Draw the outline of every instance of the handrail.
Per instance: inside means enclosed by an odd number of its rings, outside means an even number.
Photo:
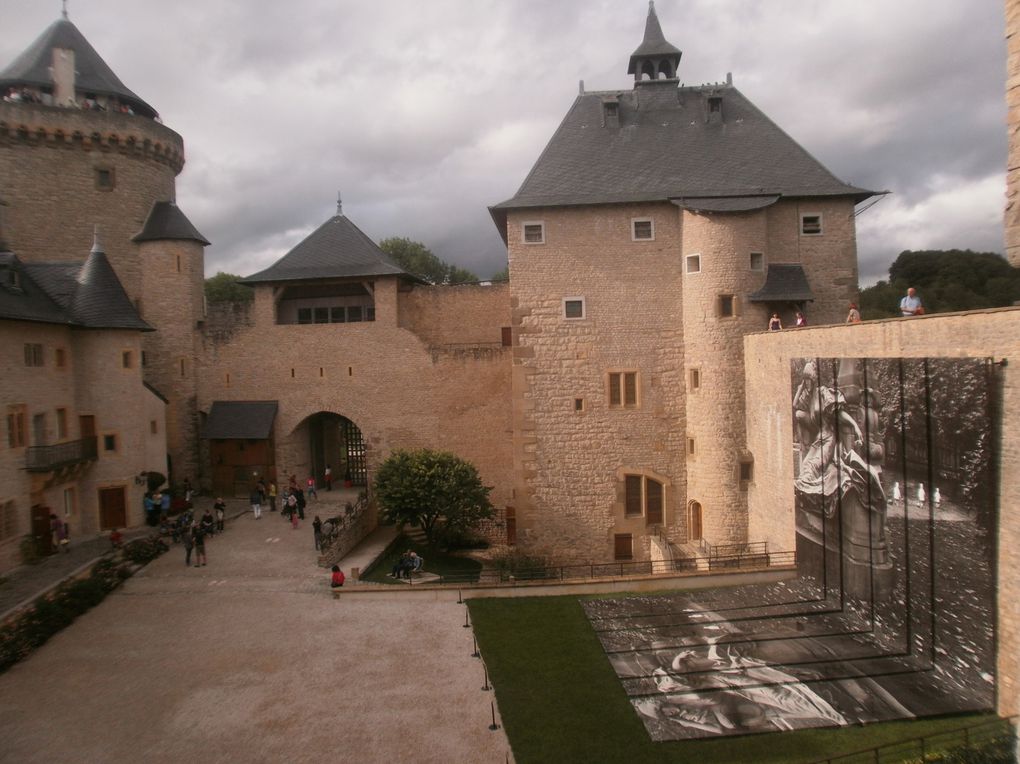
[[[952,749],[990,742],[1008,730],[1011,738],[1016,735],[1016,726],[1020,715],[1011,715],[947,731],[838,755],[833,757],[815,760],[811,764],[830,764],[859,762],[881,762],[883,755],[889,755],[889,761],[902,761],[913,757],[925,762],[929,755]]]

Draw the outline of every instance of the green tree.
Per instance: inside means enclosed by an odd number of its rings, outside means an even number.
[[[396,450],[380,465],[375,478],[375,494],[383,510],[383,517],[389,521],[420,526],[433,546],[438,546],[450,536],[468,531],[480,521],[492,516],[493,510],[489,497],[491,488],[483,485],[476,469],[472,464],[449,452],[422,449],[418,450]]]
[[[220,271],[214,276],[206,279],[204,287],[206,299],[208,303],[227,302],[248,302],[254,300],[254,290],[239,283],[240,276]]]
[[[860,304],[862,315],[866,320],[899,316],[898,304],[908,287],[915,287],[923,301],[926,313],[959,311],[1009,306],[1020,300],[1020,269],[1014,268],[998,253],[953,250],[911,251],[902,251],[889,268],[889,282],[881,281],[874,286],[861,291]]]
[[[419,277],[432,284],[451,284],[475,282],[479,280],[473,272],[445,262],[423,244],[403,237],[392,237],[380,241],[379,246],[386,253],[401,267],[408,272]]]
[[[492,281],[509,281],[509,264],[501,270],[493,274],[491,278]]]

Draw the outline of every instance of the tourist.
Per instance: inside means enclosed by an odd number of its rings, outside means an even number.
[[[261,512],[262,494],[256,487],[251,491],[250,500],[254,518],[259,520],[261,517]]]
[[[806,318],[801,311],[797,311],[795,315],[795,327],[803,327],[807,325]]]
[[[298,529],[299,525],[299,514],[300,508],[298,508],[298,511],[292,511],[291,516],[292,530]]]
[[[194,545],[194,536],[189,527],[182,528],[181,535],[183,541],[186,554],[186,559],[185,563],[188,568],[191,564],[191,558]]]
[[[327,465],[324,472],[324,480],[326,487],[327,492],[332,490],[332,472],[331,467]]]
[[[313,498],[317,499],[316,484],[314,476],[310,475],[306,481],[307,489],[307,498],[309,501]]]
[[[160,512],[162,517],[166,517],[169,516],[171,505],[171,499],[170,492],[168,491],[161,494],[160,505]]]
[[[223,532],[225,528],[225,513],[226,505],[224,501],[221,497],[218,496],[214,504],[214,508],[216,519],[216,528],[217,532]]]
[[[201,519],[200,523],[204,535],[212,535],[215,530],[215,522],[212,514],[210,510],[206,509]]]
[[[183,483],[183,487],[184,497],[187,504],[191,507],[194,493],[192,485],[189,478],[185,478]]]
[[[903,317],[910,317],[924,314],[924,310],[921,299],[917,295],[914,287],[908,288],[906,296],[901,299],[900,304],[900,310]]]
[[[155,526],[157,523],[157,504],[151,492],[146,492],[143,498],[143,504],[146,523],[151,526]]]
[[[193,528],[193,534],[196,558],[195,567],[206,566],[205,537],[205,532],[201,525],[195,525]]]
[[[403,573],[409,566],[411,550],[406,550],[392,567],[389,576],[395,578],[401,578]]]
[[[59,540],[59,531],[61,524],[59,519],[55,513],[51,512],[49,516],[49,526],[51,533],[51,546],[53,547],[53,551],[56,551]]]
[[[331,580],[331,588],[338,588],[344,586],[345,578],[344,574],[338,565],[333,565],[331,571],[332,571]]]
[[[268,493],[266,484],[262,478],[259,478],[256,485],[256,489],[260,495],[260,505],[265,503]]]
[[[298,516],[301,520],[305,519],[304,511],[306,504],[306,500],[303,491],[298,487],[294,492],[296,496],[296,504]]]
[[[918,505],[923,507],[926,502],[926,494],[925,487],[923,482],[918,484],[917,493],[917,499]]]
[[[318,515],[316,515],[313,521],[313,533],[315,548],[317,551],[321,549],[322,535],[322,522]]]
[[[298,504],[296,491],[292,490],[286,494],[285,510],[284,513],[285,517],[290,518],[297,515],[298,508]]]
[[[69,525],[65,522],[60,522],[58,519],[58,526],[56,534],[58,547],[62,549],[65,553],[69,553]]]
[[[111,544],[111,548],[115,550],[121,548],[123,544],[123,535],[117,528],[113,528],[110,533],[109,539]]]
[[[768,331],[778,331],[782,329],[782,325],[780,317],[778,313],[773,313],[768,323]]]
[[[277,486],[275,482],[271,480],[268,485],[268,498],[271,513],[276,511],[276,504],[278,492],[277,491]]]

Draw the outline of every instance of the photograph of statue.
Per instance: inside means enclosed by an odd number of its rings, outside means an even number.
[[[791,361],[792,499],[796,526],[798,579],[788,582],[586,601],[583,606],[614,669],[652,740],[675,740],[853,724],[994,708],[995,691],[993,554],[996,519],[993,438],[996,409],[996,367],[987,359],[886,359],[812,358]]]

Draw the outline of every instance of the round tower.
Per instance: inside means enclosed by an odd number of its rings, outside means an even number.
[[[688,537],[693,543],[702,539],[712,544],[741,543],[747,540],[746,488],[753,465],[745,451],[743,345],[744,334],[761,330],[759,310],[750,308],[745,297],[760,285],[761,273],[752,269],[751,253],[764,252],[767,236],[766,212],[758,211],[727,213],[684,210],[682,232],[684,260],[683,287],[683,318],[686,378],[687,522]]]

